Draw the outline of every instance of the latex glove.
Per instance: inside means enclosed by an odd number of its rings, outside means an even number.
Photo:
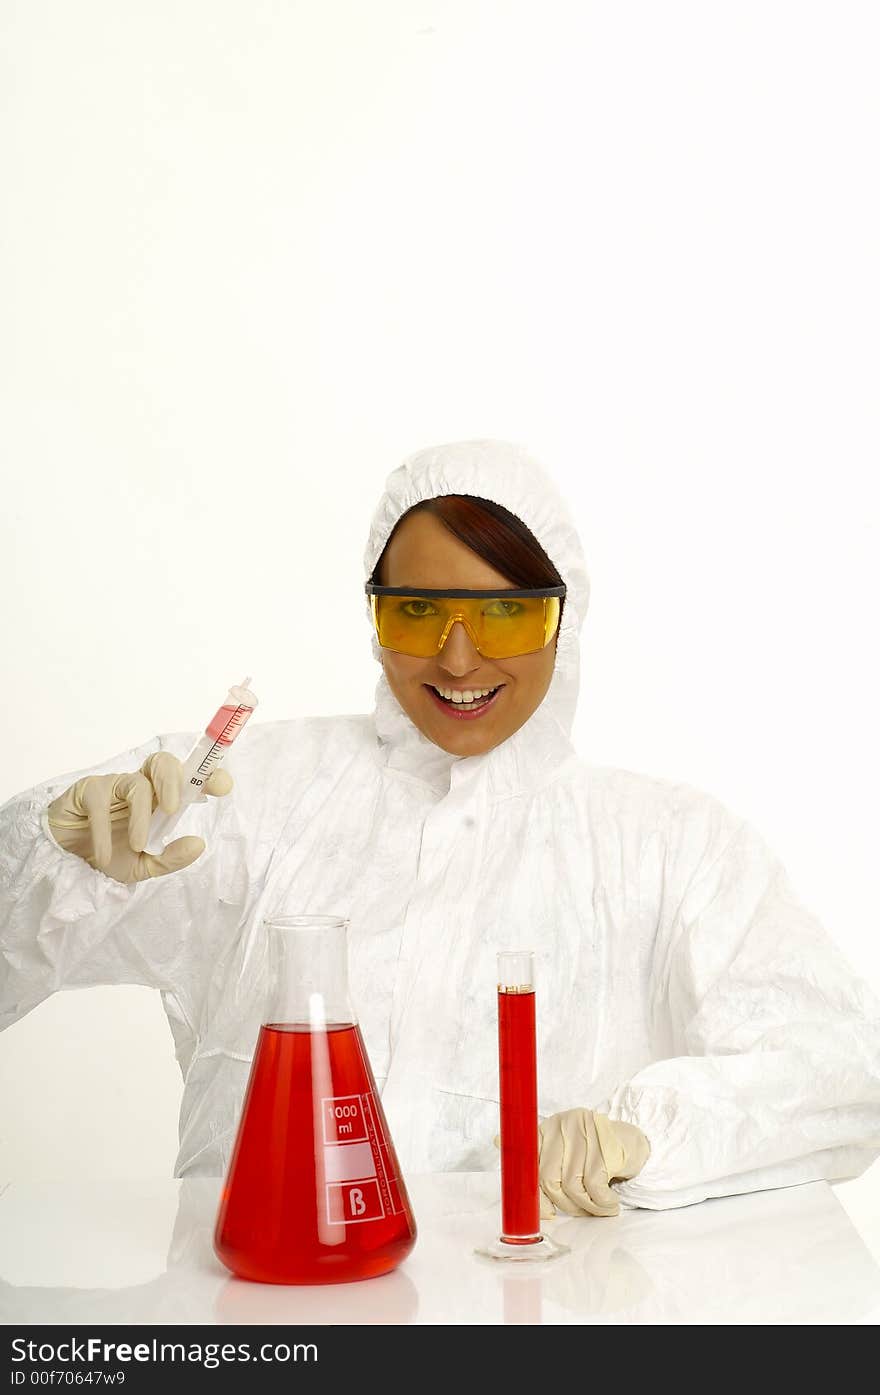
[[[619,1214],[620,1203],[610,1187],[611,1181],[632,1179],[643,1168],[650,1154],[650,1145],[645,1135],[634,1125],[612,1120],[589,1109],[576,1108],[554,1114],[539,1123],[539,1176],[541,1216],[547,1219],[554,1214],[554,1208],[571,1215],[613,1216]]]
[[[132,884],[178,871],[194,862],[206,848],[203,838],[190,835],[173,840],[159,855],[144,852],[154,809],[158,806],[164,813],[175,813],[179,805],[183,764],[169,752],[159,752],[149,756],[139,771],[83,777],[48,805],[48,823],[53,837],[60,846],[120,883]],[[217,769],[204,784],[202,791],[212,796],[224,796],[233,788],[233,779],[224,769]]]

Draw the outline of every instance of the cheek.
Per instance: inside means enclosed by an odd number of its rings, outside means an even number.
[[[418,661],[407,660],[407,656],[395,655],[383,656],[383,666],[390,686],[402,692],[409,688],[418,680]]]
[[[520,711],[537,708],[545,697],[551,683],[554,667],[555,651],[551,654],[549,663],[541,656],[543,661],[531,666],[522,668],[516,675],[515,693]]]

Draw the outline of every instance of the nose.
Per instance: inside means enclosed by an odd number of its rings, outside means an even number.
[[[454,621],[441,647],[439,658],[444,669],[454,677],[462,677],[480,666],[483,661],[464,625],[459,621]]]

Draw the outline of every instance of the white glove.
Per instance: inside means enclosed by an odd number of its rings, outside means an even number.
[[[554,1208],[571,1215],[613,1216],[619,1214],[620,1204],[610,1187],[611,1180],[629,1180],[643,1168],[650,1154],[650,1145],[644,1134],[634,1125],[612,1120],[589,1109],[576,1108],[554,1114],[539,1123],[539,1176],[541,1216],[547,1219],[554,1214]]]
[[[54,840],[66,851],[76,855],[111,878],[124,884],[136,883],[179,870],[193,863],[206,848],[203,838],[188,835],[174,840],[158,856],[144,852],[153,813],[157,806],[168,815],[178,810],[182,780],[182,763],[169,752],[159,752],[149,756],[139,771],[83,777],[48,805],[48,823]],[[232,778],[224,769],[214,770],[202,790],[212,796],[225,796],[233,788]]]

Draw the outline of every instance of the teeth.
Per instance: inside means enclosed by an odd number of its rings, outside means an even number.
[[[456,703],[468,704],[478,699],[486,696],[494,691],[494,689],[470,690],[455,690],[442,688],[432,685],[441,696]]]

